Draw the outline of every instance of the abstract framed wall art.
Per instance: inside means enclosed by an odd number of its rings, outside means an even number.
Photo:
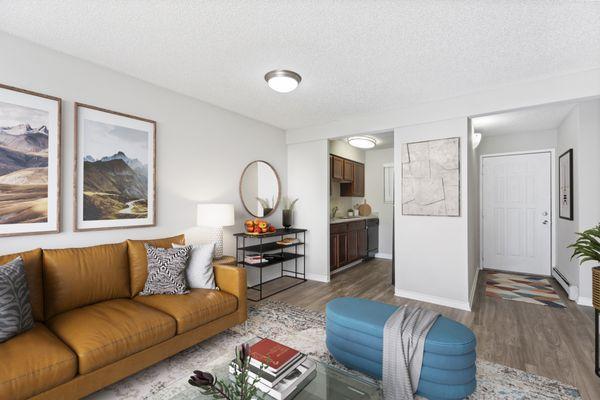
[[[569,149],[559,157],[559,218],[573,221],[573,149]]]
[[[75,155],[76,159],[75,190],[75,231],[154,226],[156,209],[155,190],[155,153],[156,125],[155,121],[88,105],[75,103]]]
[[[61,126],[61,98],[50,96],[0,84],[0,236],[8,236],[60,232],[60,148]]]
[[[431,216],[460,216],[460,137],[449,138],[401,144],[402,172],[402,215]]]

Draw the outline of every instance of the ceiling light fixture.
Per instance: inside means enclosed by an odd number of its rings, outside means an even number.
[[[264,79],[268,84],[270,88],[280,93],[287,93],[292,91],[297,88],[302,79],[300,75],[290,70],[286,70],[278,69],[269,72],[265,74]]]
[[[479,145],[481,141],[482,137],[482,134],[478,132],[474,132],[472,136],[472,145],[473,149],[476,149]]]
[[[375,147],[375,146],[377,142],[374,138],[366,136],[357,136],[355,137],[351,137],[347,139],[349,145],[359,148],[364,149],[369,149]]]

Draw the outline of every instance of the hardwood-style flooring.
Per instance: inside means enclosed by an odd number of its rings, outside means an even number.
[[[592,307],[582,307],[567,299],[566,295],[555,281],[553,285],[568,307],[563,309],[489,297],[485,295],[485,271],[480,271],[472,313],[446,307],[396,297],[391,283],[391,261],[375,259],[334,275],[329,283],[310,281],[275,295],[270,298],[314,310],[324,311],[326,302],[334,298],[344,296],[362,297],[397,305],[405,304],[417,305],[435,310],[468,326],[475,332],[478,342],[477,346],[478,358],[512,367],[557,380],[577,387],[584,399],[600,400],[600,378],[594,374],[594,316]]]

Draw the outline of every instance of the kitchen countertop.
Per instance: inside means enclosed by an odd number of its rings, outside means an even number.
[[[360,216],[348,218],[339,218],[330,219],[330,224],[334,224],[350,222],[362,220],[374,219],[378,219],[378,215],[374,214],[369,215],[371,216],[362,217]]]

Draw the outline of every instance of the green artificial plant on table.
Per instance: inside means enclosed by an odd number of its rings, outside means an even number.
[[[260,379],[260,374],[253,378],[249,375],[250,357],[250,348],[248,344],[243,344],[236,347],[235,352],[236,355],[235,362],[239,371],[235,376],[233,381],[225,380],[220,380],[208,372],[198,371],[194,371],[194,375],[190,377],[188,383],[199,388],[204,395],[210,396],[214,399],[239,400],[264,399],[263,393],[259,391],[256,385]],[[264,363],[260,368],[261,373],[266,367]]]
[[[600,265],[600,224],[599,224],[594,227],[581,232],[576,233],[578,237],[575,243],[568,246],[574,250],[571,259],[578,258],[581,264],[588,262],[594,262],[599,265]],[[593,281],[593,304],[596,309],[600,309],[600,266],[598,266],[592,267]]]

